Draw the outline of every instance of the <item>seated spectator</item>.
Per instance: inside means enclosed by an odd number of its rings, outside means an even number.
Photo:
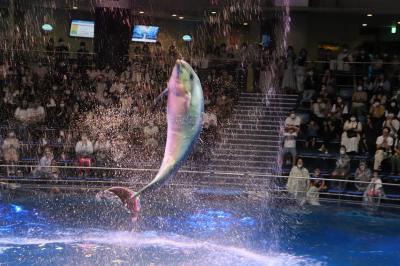
[[[323,125],[321,129],[321,135],[323,139],[324,142],[319,149],[320,152],[328,154],[328,150],[327,148],[329,143],[337,137],[338,130],[336,124],[330,119],[323,121]]]
[[[15,173],[15,169],[14,165],[19,163],[19,155],[20,143],[18,139],[13,131],[10,131],[4,141],[2,145],[2,153],[4,157],[5,164],[9,165],[11,165],[7,167],[7,175],[14,175]]]
[[[321,126],[324,119],[326,115],[328,108],[327,104],[324,102],[323,102],[322,98],[318,97],[317,99],[312,105],[311,110],[312,108],[312,113],[314,117],[317,121],[320,126]]]
[[[306,201],[306,194],[308,189],[309,183],[309,174],[308,170],[304,167],[303,166],[303,160],[300,158],[298,158],[295,165],[291,169],[286,187],[289,194],[294,197],[294,198],[300,205],[304,205]]]
[[[354,179],[356,181],[360,181],[360,183],[354,183],[357,190],[362,192],[366,189],[368,185],[366,182],[370,182],[369,181],[371,178],[371,171],[367,166],[366,162],[364,161],[360,161],[359,165],[355,172]],[[361,183],[361,182],[365,182],[366,183]]]
[[[301,119],[300,117],[296,115],[294,110],[292,110],[289,115],[290,116],[285,119],[285,130],[288,130],[292,128],[295,132],[299,132],[300,129]]]
[[[76,143],[75,150],[76,155],[78,159],[79,166],[81,166],[90,167],[92,161],[91,157],[93,153],[93,145],[91,141],[90,141],[85,133],[84,132],[81,136],[81,140]],[[90,171],[88,170],[90,169],[86,169],[86,174],[88,175]],[[82,169],[79,174],[82,175]]]
[[[311,120],[307,126],[307,138],[306,147],[307,149],[310,145],[314,150],[315,148],[316,143],[316,139],[318,136],[319,126],[316,124],[314,120]]]
[[[366,114],[367,110],[367,107],[368,95],[366,91],[364,91],[362,85],[359,85],[357,88],[356,92],[353,93],[352,100],[351,114],[355,115],[358,117]]]
[[[386,127],[390,129],[390,135],[393,139],[397,138],[398,132],[400,128],[400,123],[393,113],[389,113],[388,115],[387,113],[386,119],[383,123],[383,127]]]
[[[23,100],[21,105],[17,107],[17,108],[15,111],[14,116],[17,121],[23,124],[28,124],[29,120],[28,115],[28,102],[25,100]]]
[[[385,113],[385,109],[384,107],[379,100],[378,100],[374,102],[374,103],[370,108],[369,113],[371,117],[372,122],[375,126],[379,127],[383,121]]]
[[[378,137],[376,141],[376,150],[374,162],[374,171],[378,171],[380,170],[382,161],[391,156],[391,151],[393,144],[393,139],[390,135],[390,129],[386,127],[385,127],[381,136]]]
[[[332,187],[336,187],[338,189],[344,189],[347,183],[342,181],[343,180],[347,180],[350,169],[350,157],[346,154],[346,150],[345,146],[341,146],[340,150],[340,154],[336,162],[336,167],[334,171],[332,173],[332,178],[334,179],[338,179],[341,181],[336,182],[332,185]]]
[[[106,138],[106,136],[102,133],[100,133],[98,138],[94,144],[94,149],[93,149],[96,161],[97,166],[104,166],[107,164],[109,156],[110,156],[111,144]]]
[[[397,104],[396,100],[392,99],[388,105],[386,107],[386,115],[390,113],[394,114],[395,117],[399,118],[400,112],[400,110]]]
[[[51,166],[52,166],[54,159],[53,153],[49,147],[44,148],[44,153],[43,155],[39,161],[39,164],[32,174],[34,177],[38,177],[53,178],[54,176],[53,174],[54,172]]]
[[[144,135],[144,145],[146,148],[155,149],[157,148],[159,144],[157,139],[159,134],[159,129],[154,123],[151,119],[150,121],[149,119],[148,124],[146,127],[145,126],[143,131]]]
[[[361,138],[362,128],[362,127],[361,123],[357,121],[356,117],[353,114],[350,119],[345,122],[343,128],[343,132],[341,138],[341,145],[345,147],[348,154],[353,153],[358,153],[359,142]]]
[[[391,158],[391,175],[393,175],[397,173],[398,176],[400,176],[400,139],[398,138],[397,138],[394,145],[393,150],[393,155]]]
[[[218,124],[218,120],[216,115],[215,112],[214,108],[208,108],[207,113],[206,111],[203,115],[203,128],[208,129],[209,127],[213,127],[217,128]]]
[[[348,114],[348,108],[346,104],[343,101],[341,97],[337,97],[336,101],[333,105],[330,112],[331,112],[332,117],[334,120],[343,121],[343,120]]]
[[[118,163],[122,163],[125,158],[127,149],[128,143],[122,134],[118,134],[114,140],[112,140],[111,147],[112,157],[113,161]]]
[[[289,127],[287,131],[284,132],[284,138],[283,155],[285,156],[288,154],[290,154],[292,158],[291,163],[293,166],[295,163],[295,159],[297,154],[296,151],[296,139],[298,134],[297,133],[295,129],[295,127]]]
[[[382,181],[377,171],[374,171],[373,176],[365,191],[363,196],[364,204],[369,207],[373,207],[376,205],[374,204],[379,204],[380,200],[384,195]]]
[[[327,187],[324,180],[320,179],[321,177],[321,173],[319,168],[316,168],[313,176],[311,181],[310,179],[310,185],[308,189],[306,197],[307,197],[307,203],[311,205],[320,205],[319,200],[319,193],[322,191],[327,189]]]
[[[42,106],[37,102],[32,102],[34,103],[30,103],[28,109],[27,108],[28,123],[31,124],[35,124],[39,123],[44,122],[45,116],[45,110],[43,106]]]

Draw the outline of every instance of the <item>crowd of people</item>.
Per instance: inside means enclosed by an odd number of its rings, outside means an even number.
[[[166,138],[165,100],[158,104],[153,103],[155,98],[166,88],[168,79],[178,54],[176,47],[172,47],[166,52],[159,41],[151,47],[147,44],[134,48],[134,54],[122,69],[117,70],[110,66],[98,67],[87,57],[85,43],[82,43],[77,53],[77,60],[70,60],[68,47],[61,38],[56,45],[51,39],[46,48],[46,55],[35,63],[25,61],[11,62],[4,61],[1,67],[4,71],[0,79],[1,90],[0,119],[2,130],[0,137],[0,160],[9,165],[7,175],[19,174],[18,168],[13,166],[21,163],[21,159],[31,158],[39,161],[37,168],[31,173],[34,177],[42,174],[58,176],[58,171],[49,166],[71,163],[81,166],[106,165],[112,166],[117,164],[127,157],[128,149],[137,148],[136,152],[143,153],[144,156],[135,155],[143,161],[147,160],[146,156],[157,153]],[[204,118],[204,138],[212,142],[217,136],[217,130],[221,121],[228,117],[234,101],[237,97],[238,91],[234,75],[226,70],[195,64],[196,71],[201,75],[206,107]],[[80,175],[89,175],[89,171],[78,171]]]
[[[308,171],[300,170],[303,164],[296,162],[300,143],[299,139],[304,140],[304,149],[308,152],[314,152],[316,160],[319,154],[337,156],[335,169],[324,169],[328,178],[343,180],[352,179],[361,183],[355,183],[355,188],[361,192],[365,192],[364,196],[368,201],[368,195],[383,195],[382,182],[378,174],[400,175],[400,144],[399,140],[400,118],[400,62],[397,55],[368,55],[364,49],[350,50],[345,44],[335,58],[331,53],[325,54],[324,63],[314,64],[309,62],[307,50],[302,49],[297,57],[293,47],[288,48],[285,66],[281,86],[289,92],[299,94],[299,103],[298,108],[290,113],[285,122],[284,135],[284,151],[287,164],[294,165],[290,175],[307,177],[302,184],[303,193],[329,188],[346,189],[346,182],[332,182],[322,184],[308,181]],[[351,160],[359,160],[359,166],[354,173],[350,165]],[[288,189],[293,195],[298,185],[288,182]],[[306,200],[308,196],[304,193],[300,198]],[[357,154],[365,159],[355,159]],[[367,185],[373,182],[376,186]]]

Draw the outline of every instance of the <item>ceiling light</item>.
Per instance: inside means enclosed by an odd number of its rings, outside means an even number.
[[[365,23],[361,25],[364,27],[367,27],[369,25]]]
[[[370,13],[368,15],[367,13],[367,17],[372,17],[374,15]]]
[[[144,14],[144,11],[140,11],[139,14]]]
[[[179,19],[181,19],[181,20],[185,18],[182,16],[180,16]]]
[[[400,25],[400,21],[399,21],[396,23]]]
[[[246,22],[244,22],[243,25],[246,26],[249,24]]]
[[[79,8],[76,6],[71,7],[75,10]]]
[[[172,17],[176,17],[177,15],[176,14],[172,14]]]
[[[216,14],[217,12],[216,11],[212,11],[211,14]]]

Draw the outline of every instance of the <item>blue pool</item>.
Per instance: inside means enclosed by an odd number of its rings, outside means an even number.
[[[324,207],[300,209],[296,207],[277,208],[268,206],[259,202],[239,199],[235,200],[198,199],[200,198],[174,200],[163,197],[143,203],[144,207],[142,221],[134,229],[129,222],[128,213],[115,201],[97,201],[94,196],[65,195],[54,197],[35,196],[8,200],[0,200],[0,265],[256,265],[400,265],[400,215],[382,212],[371,213],[358,209],[350,208]]]

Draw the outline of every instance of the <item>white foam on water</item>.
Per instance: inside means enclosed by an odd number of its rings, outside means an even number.
[[[269,265],[273,266],[288,265],[323,265],[325,264],[304,256],[297,256],[285,253],[269,253],[265,254],[240,247],[219,244],[208,241],[192,239],[174,234],[159,233],[154,231],[140,232],[109,232],[111,231],[102,232],[98,232],[73,235],[69,234],[52,238],[27,238],[23,237],[9,238],[0,238],[0,245],[15,246],[37,245],[39,247],[49,244],[64,244],[69,245],[86,243],[110,246],[133,248],[137,248],[156,247],[162,249],[170,249],[186,251],[196,251],[200,250],[208,256],[217,258],[218,257],[231,258],[233,263],[235,259],[243,259],[249,263],[254,263],[261,265]],[[224,261],[224,265],[230,265],[229,261]]]

